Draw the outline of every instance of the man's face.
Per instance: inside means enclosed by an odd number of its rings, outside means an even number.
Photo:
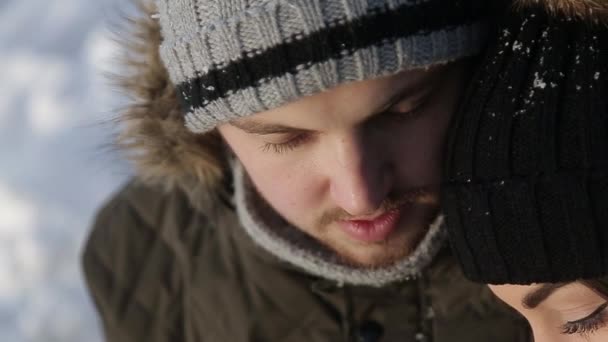
[[[408,255],[416,246],[438,213],[438,196],[444,140],[447,127],[465,83],[467,68],[464,62],[422,70],[412,70],[388,77],[345,84],[274,109],[221,125],[218,130],[241,162],[259,193],[283,218],[336,252],[347,262],[361,266],[376,266],[387,265]]]

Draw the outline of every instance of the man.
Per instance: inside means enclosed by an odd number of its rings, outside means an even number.
[[[527,326],[499,305],[483,287],[466,282],[443,245],[445,239],[438,202],[444,135],[472,68],[470,58],[480,52],[489,12],[485,1],[362,1],[358,0],[208,1],[162,1],[137,23],[139,41],[131,42],[133,74],[123,80],[137,102],[124,113],[125,127],[120,142],[139,167],[139,177],[115,196],[99,215],[84,254],[84,269],[109,341],[527,341]]]

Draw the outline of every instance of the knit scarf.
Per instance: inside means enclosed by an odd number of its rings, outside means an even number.
[[[390,265],[382,267],[358,267],[341,262],[338,255],[299,229],[289,224],[270,208],[257,192],[245,172],[242,166],[238,161],[234,161],[233,165],[234,187],[235,185],[234,199],[239,219],[244,230],[255,243],[271,254],[313,275],[328,279],[340,284],[361,285],[381,287],[394,282],[416,278],[435,257],[446,239],[446,234],[443,225],[443,218],[440,214],[431,224],[425,236],[411,254]]]

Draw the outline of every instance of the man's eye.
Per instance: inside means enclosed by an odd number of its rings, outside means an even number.
[[[406,122],[410,120],[414,119],[423,113],[428,103],[428,97],[424,97],[414,108],[406,111],[399,110],[399,108],[392,108],[380,116],[381,121],[393,123],[398,122]]]
[[[405,112],[388,112],[387,115],[389,115],[390,119],[400,122],[410,120],[416,117],[420,114],[422,110],[421,106],[417,106],[417,107],[409,111]]]
[[[305,142],[310,138],[309,134],[302,133],[290,138],[286,141],[279,143],[273,143],[267,142],[262,146],[262,150],[265,152],[271,151],[275,153],[282,154],[292,150],[296,148]]]
[[[587,336],[597,331],[598,330],[608,326],[608,313],[606,309],[608,306],[608,302],[600,306],[592,313],[586,317],[575,321],[568,322],[562,326],[562,334],[569,335],[577,334]]]

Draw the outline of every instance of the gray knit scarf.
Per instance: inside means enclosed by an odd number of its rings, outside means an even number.
[[[434,258],[446,240],[446,233],[443,227],[443,217],[439,215],[431,225],[426,235],[419,244],[413,253],[403,259],[385,267],[356,267],[342,263],[336,254],[300,230],[288,224],[275,213],[272,215],[264,214],[270,211],[259,203],[266,203],[253,187],[240,163],[236,160],[233,165],[233,171],[235,190],[234,199],[239,219],[244,229],[254,242],[273,255],[311,274],[335,281],[339,284],[364,285],[379,287],[398,281],[416,278]]]

